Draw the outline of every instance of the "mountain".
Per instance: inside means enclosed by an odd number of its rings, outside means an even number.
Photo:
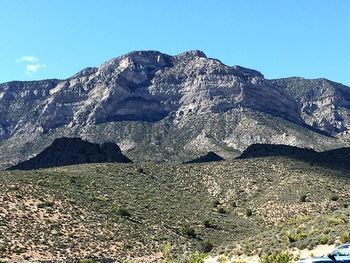
[[[38,155],[24,162],[18,164],[10,168],[10,170],[30,170],[34,169],[64,166],[76,164],[93,163],[107,163],[111,162],[124,163],[128,163],[132,162],[131,160],[122,154],[120,149],[116,144],[107,142],[100,145],[85,141],[79,138],[67,138],[63,137],[55,140],[51,145]]]
[[[210,151],[205,155],[199,157],[190,161],[184,162],[185,164],[194,163],[201,163],[212,162],[223,161],[224,159],[220,156],[215,153]]]
[[[311,80],[299,78],[290,78],[274,80],[265,79],[260,72],[238,66],[228,66],[216,59],[208,58],[203,52],[195,50],[172,56],[155,51],[135,51],[106,62],[98,68],[87,68],[64,80],[49,80],[22,82],[17,81],[0,84],[0,164],[2,168],[9,167],[36,155],[52,143],[58,137],[79,137],[95,143],[114,142],[120,146],[123,152],[135,161],[180,162],[195,158],[212,150],[227,159],[236,157],[251,144],[258,143],[284,144],[310,148],[319,151],[342,147],[350,144],[350,137],[348,132],[350,125],[350,89],[343,85],[323,79]]]

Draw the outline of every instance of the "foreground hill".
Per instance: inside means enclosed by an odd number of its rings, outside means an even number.
[[[181,162],[193,159],[210,151],[214,151],[225,159],[234,157],[253,143],[263,143],[286,144],[322,150],[338,148],[348,144],[348,132],[350,125],[350,91],[348,87],[325,79],[310,80],[295,78],[268,80],[259,72],[238,66],[228,66],[215,59],[209,58],[201,51],[190,51],[174,56],[167,55],[156,51],[136,51],[105,62],[98,68],[87,68],[65,80],[48,80],[25,82],[16,81],[0,84],[0,168],[9,167],[41,152],[58,137],[79,137],[98,144],[108,141],[117,143],[125,154],[135,161],[174,161]]]
[[[347,170],[327,168],[284,157],[266,157],[259,158],[202,164],[170,165],[145,164],[141,166],[134,164],[92,164],[28,171],[0,171],[0,257],[17,261],[25,259],[58,259],[95,257],[115,260],[119,262],[127,258],[142,262],[159,261],[163,254],[169,257],[182,258],[198,250],[207,252],[213,244],[212,254],[257,254],[288,247],[312,247],[321,243],[333,243],[348,238],[348,220],[350,197],[350,180]]]
[[[55,140],[50,146],[36,156],[24,162],[18,164],[10,168],[10,170],[28,170],[44,168],[64,166],[76,164],[93,163],[108,163],[112,162],[123,163],[128,163],[132,162],[130,159],[123,155],[119,147],[113,143],[104,143],[101,145],[85,141],[79,138],[68,138],[64,137]]]

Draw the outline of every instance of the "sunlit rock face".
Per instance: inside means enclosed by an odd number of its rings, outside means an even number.
[[[98,68],[86,68],[66,80],[49,80],[26,82],[11,82],[0,84],[0,167],[6,167],[35,155],[49,145],[56,138],[64,136],[73,137],[81,137],[93,142],[114,141],[135,160],[150,161],[185,161],[213,150],[227,159],[246,148],[253,143],[275,143],[309,147],[319,151],[347,145],[350,122],[350,93],[348,87],[324,79],[310,80],[295,78],[268,80],[257,71],[236,66],[228,66],[215,59],[209,58],[201,51],[195,50],[172,56],[155,51],[135,51],[106,62]]]

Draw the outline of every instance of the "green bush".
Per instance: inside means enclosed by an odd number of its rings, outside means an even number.
[[[307,200],[307,195],[306,194],[302,194],[299,199],[300,202],[306,202]]]
[[[246,209],[245,213],[247,217],[251,217],[253,214],[253,213],[252,209],[248,208],[249,209]]]
[[[226,212],[226,211],[223,207],[219,207],[217,210],[218,213],[225,214]]]
[[[180,232],[184,235],[191,238],[196,238],[196,233],[194,228],[188,225],[185,225],[181,227]]]
[[[294,243],[295,242],[306,238],[307,236],[307,234],[303,232],[299,231],[298,232],[294,234],[290,234],[287,236],[290,243]]]
[[[323,245],[327,244],[329,240],[327,236],[323,235],[321,235],[319,239],[319,244]]]
[[[204,263],[206,256],[205,254],[201,253],[195,253],[197,254],[190,255],[188,261],[186,262],[191,263]]]
[[[172,245],[168,242],[166,243],[161,246],[161,250],[163,257],[168,258],[169,258],[172,250]]]
[[[127,209],[125,208],[118,208],[116,212],[119,216],[124,217],[130,217],[131,215]]]
[[[332,195],[330,199],[332,200],[330,201],[338,201],[339,197],[336,195]]]
[[[293,262],[293,258],[292,255],[285,251],[281,251],[279,252],[273,252],[272,254],[268,255],[264,255],[260,257],[259,262],[262,263],[291,263]]]
[[[334,217],[329,217],[326,219],[329,226],[335,226],[345,223],[343,219],[338,218]]]
[[[341,234],[339,240],[341,243],[346,243],[350,241],[349,234],[349,232],[345,232]]]
[[[100,261],[92,259],[86,258],[87,259],[82,259],[78,262],[81,263],[96,263],[100,262]]]

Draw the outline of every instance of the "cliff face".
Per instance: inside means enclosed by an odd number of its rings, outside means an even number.
[[[299,111],[300,115],[307,124],[318,129],[325,131],[333,135],[339,135],[343,132],[349,130],[350,124],[350,90],[347,86],[324,79],[306,80],[302,78],[289,78],[285,79],[273,80],[272,83],[279,86],[283,87],[288,93],[298,104]]]
[[[0,84],[0,163],[2,167],[9,166],[21,160],[25,160],[43,150],[56,138],[64,136],[82,137],[94,142],[114,141],[135,160],[167,161],[172,160],[183,161],[212,150],[225,157],[242,150],[253,143],[276,143],[310,147],[319,150],[334,148],[344,145],[344,141],[330,137],[343,137],[350,125],[350,94],[347,87],[327,80],[307,80],[299,78],[268,80],[259,72],[237,66],[229,67],[215,59],[207,58],[202,51],[190,51],[175,56],[171,56],[154,51],[136,51],[108,61],[97,68],[88,68],[83,70],[66,80],[47,80],[31,82],[12,82]]]

